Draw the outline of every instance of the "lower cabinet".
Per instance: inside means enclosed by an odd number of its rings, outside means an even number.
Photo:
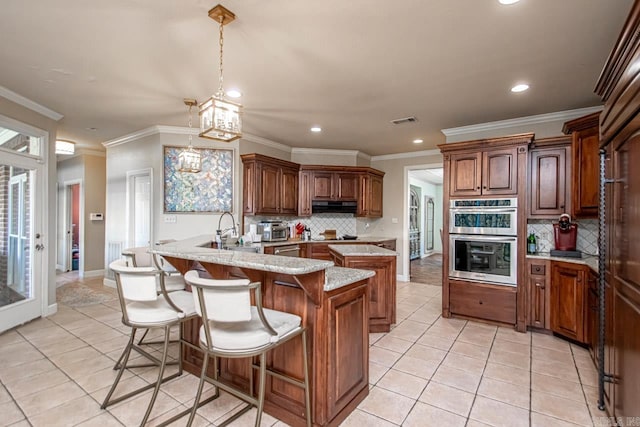
[[[527,325],[533,327],[547,330],[549,323],[550,312],[549,307],[549,288],[548,290],[549,276],[547,273],[549,270],[549,261],[537,260],[527,260],[528,283],[527,284],[527,298],[528,316]]]
[[[451,315],[452,314],[510,324],[516,324],[516,288],[509,286],[493,285],[453,280],[449,280],[449,303]]]
[[[581,265],[563,262],[553,262],[552,267],[550,301],[551,320],[550,329],[560,335],[581,343],[587,343],[586,308],[588,287],[589,267]]]

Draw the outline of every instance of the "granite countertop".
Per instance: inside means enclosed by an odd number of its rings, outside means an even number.
[[[325,282],[324,291],[331,291],[355,282],[375,276],[375,271],[338,267],[327,267],[325,274]]]
[[[338,245],[330,244],[329,249],[334,251],[339,254],[343,256],[397,256],[397,252],[380,247],[375,245],[361,244],[340,244]]]
[[[321,238],[314,238],[310,241],[305,241],[298,239],[294,239],[283,241],[265,242],[261,242],[262,247],[268,247],[288,245],[297,244],[306,244],[323,243],[338,244],[342,245],[347,244],[354,244],[354,242],[363,243],[377,243],[389,240],[396,240],[395,237],[367,236],[358,236],[357,240],[351,240],[337,239],[329,240]]]
[[[205,262],[210,262],[230,266],[293,275],[300,275],[323,270],[333,266],[333,262],[311,259],[279,256],[248,252],[214,249],[209,247],[213,238],[209,235],[201,235],[195,237],[155,246],[151,252],[161,255]]]
[[[581,258],[561,257],[556,257],[552,256],[548,253],[539,253],[534,255],[528,254],[527,253],[526,258],[531,259],[540,259],[554,261],[558,261],[586,265],[590,268],[597,273],[599,269],[598,262],[598,257],[593,255],[586,255]]]

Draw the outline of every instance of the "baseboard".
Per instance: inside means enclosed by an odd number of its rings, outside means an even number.
[[[116,284],[115,280],[105,277],[103,280],[103,285],[108,287],[115,288],[116,288]]]
[[[406,282],[410,281],[409,277],[406,275],[397,274],[397,281],[401,281]]]
[[[80,274],[81,279],[82,278],[91,278],[100,277],[104,276],[105,272],[105,269],[101,269],[99,270],[86,271]]]
[[[57,313],[58,309],[58,305],[59,304],[55,303],[53,304],[52,304],[47,307],[47,312],[45,313],[45,317],[47,317]]]
[[[56,270],[61,272],[65,272],[66,271],[63,265],[56,264]]]

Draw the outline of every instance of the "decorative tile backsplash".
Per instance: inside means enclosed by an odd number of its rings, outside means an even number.
[[[300,223],[310,228],[312,238],[321,238],[320,233],[327,229],[335,229],[338,237],[346,234],[351,235],[356,235],[356,219],[353,214],[327,213],[325,214],[315,214],[310,217],[301,218],[284,216],[280,217],[261,217],[257,216],[253,217],[245,216],[245,233],[249,228],[249,224],[256,224],[261,221],[266,220],[281,220],[287,222]]]
[[[574,221],[578,224],[576,245],[576,249],[586,254],[593,255],[598,255],[598,221],[594,219],[590,220],[578,220]],[[527,236],[532,233],[536,235],[538,252],[548,252],[555,247],[553,223],[558,221],[540,220],[529,220],[527,227]]]

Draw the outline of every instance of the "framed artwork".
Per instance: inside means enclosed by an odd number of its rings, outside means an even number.
[[[202,154],[202,169],[199,173],[178,172],[178,155],[187,147],[163,146],[164,196],[164,213],[220,213],[233,210],[233,150],[203,148],[193,147]]]

